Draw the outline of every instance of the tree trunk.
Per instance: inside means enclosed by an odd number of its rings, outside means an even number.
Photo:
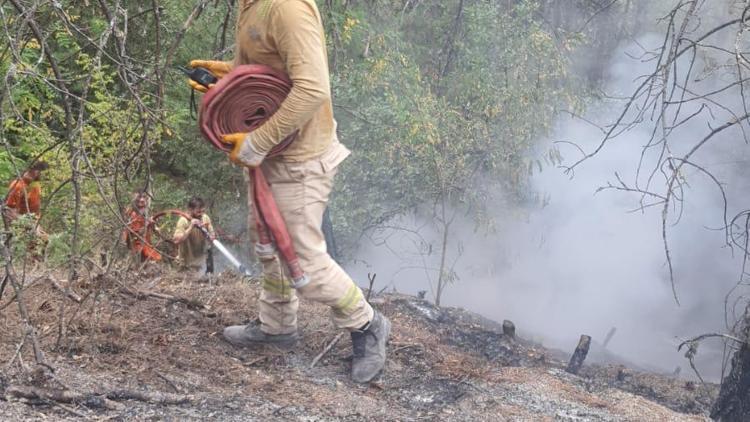
[[[445,284],[447,283],[447,278],[445,272],[447,249],[448,238],[449,234],[450,223],[443,224],[443,235],[439,271],[435,301],[435,305],[439,307]]]
[[[589,351],[591,341],[591,337],[587,335],[581,335],[577,346],[572,356],[566,369],[566,371],[573,374],[577,374],[582,366],[586,358]]]
[[[711,411],[711,419],[726,422],[735,422],[750,421],[750,346],[748,342],[750,338],[750,305],[746,307],[742,330],[737,337],[743,341],[733,355],[731,371],[722,381],[719,395]]]

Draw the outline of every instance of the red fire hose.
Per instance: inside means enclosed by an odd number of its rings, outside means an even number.
[[[200,110],[199,124],[204,137],[216,148],[227,153],[231,151],[231,146],[223,143],[220,135],[234,133],[251,132],[265,122],[279,107],[289,93],[292,83],[285,74],[263,65],[242,65],[236,67],[216,83],[202,98]],[[253,188],[253,210],[261,248],[270,249],[274,240],[281,256],[286,263],[296,288],[306,284],[306,278],[301,268],[288,231],[262,171],[258,168],[248,170]],[[268,158],[277,155],[292,143],[296,138],[297,132],[290,135],[270,151]]]
[[[175,215],[179,217],[183,217],[189,221],[193,218],[190,215],[183,211],[175,209],[168,209],[156,213],[152,215],[151,219],[153,220],[157,220],[165,216],[170,214]]]

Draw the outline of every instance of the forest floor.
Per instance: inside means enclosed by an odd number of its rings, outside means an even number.
[[[258,283],[225,272],[208,283],[152,268],[144,270],[100,275],[72,286],[71,300],[53,285],[65,284],[46,273],[28,276],[23,298],[45,354],[46,366],[35,365],[31,344],[9,287],[0,301],[0,412],[3,420],[45,420],[82,419],[105,420],[298,420],[302,421],[357,420],[618,421],[704,421],[717,388],[660,374],[642,372],[620,365],[585,365],[578,376],[565,372],[567,354],[503,335],[501,325],[460,309],[436,307],[412,296],[386,293],[370,299],[393,323],[387,366],[382,376],[370,385],[355,385],[349,378],[351,346],[347,333],[313,366],[313,362],[337,336],[325,307],[302,300],[299,316],[302,339],[291,351],[272,348],[236,349],[221,339],[223,326],[256,320],[255,303],[259,293]],[[59,314],[64,301],[64,335],[60,337]]]

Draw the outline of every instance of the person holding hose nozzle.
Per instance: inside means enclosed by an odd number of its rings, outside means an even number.
[[[226,340],[237,347],[263,344],[292,345],[298,340],[297,325],[298,295],[331,306],[335,326],[350,331],[353,347],[352,380],[363,383],[371,381],[384,368],[390,321],[367,303],[361,290],[328,253],[321,225],[338,166],[351,153],[337,138],[332,106],[324,31],[320,14],[314,0],[241,0],[236,32],[236,48],[233,62],[194,60],[189,65],[194,68],[205,68],[218,78],[225,76],[235,65],[262,64],[286,73],[292,81],[292,89],[275,114],[258,128],[250,133],[223,134],[223,141],[232,147],[230,161],[251,168],[260,168],[268,182],[307,279],[296,287],[283,268],[277,250],[256,243],[256,253],[263,266],[262,290],[259,300],[259,321],[255,324],[227,327],[223,333]],[[295,131],[299,131],[296,140],[278,156],[265,159],[270,150]],[[202,92],[211,89],[190,79],[191,87]],[[251,239],[258,241],[255,225],[250,223]]]
[[[195,196],[190,198],[187,204],[189,219],[184,216],[180,217],[176,225],[175,231],[173,235],[173,240],[178,246],[178,258],[181,268],[195,273],[200,272],[205,264],[207,274],[213,272],[213,265],[212,254],[210,254],[211,243],[216,237],[214,229],[209,215],[205,213],[205,203],[202,198]],[[201,228],[205,229],[205,235]]]

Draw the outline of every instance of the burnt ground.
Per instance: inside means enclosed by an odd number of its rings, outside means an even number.
[[[353,384],[348,377],[351,348],[347,334],[312,368],[311,363],[337,334],[324,307],[302,300],[299,317],[303,340],[290,351],[272,348],[236,349],[220,339],[223,326],[256,320],[255,304],[259,291],[257,283],[224,272],[209,284],[153,269],[141,272],[120,272],[71,286],[81,303],[66,299],[45,274],[29,277],[23,297],[35,326],[50,369],[35,365],[29,338],[17,354],[24,332],[15,303],[7,291],[0,302],[0,412],[3,420],[95,419],[106,420],[298,420],[302,421],[357,420],[627,421],[646,420],[675,421],[705,420],[711,400],[717,394],[717,385],[701,385],[657,374],[639,372],[622,366],[585,365],[579,376],[564,372],[566,356],[523,340],[505,337],[499,324],[459,309],[439,308],[411,296],[387,294],[371,299],[372,304],[392,320],[393,328],[386,371],[377,381],[365,386]],[[60,303],[65,302],[66,331],[58,345]]]

